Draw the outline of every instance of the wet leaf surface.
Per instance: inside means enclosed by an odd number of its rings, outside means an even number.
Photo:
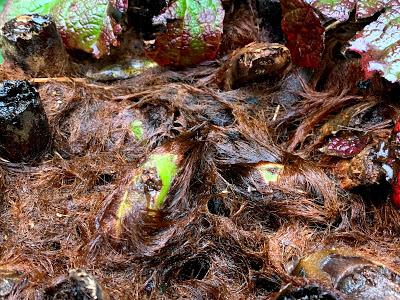
[[[382,1],[384,2],[379,4],[385,8],[384,13],[374,22],[367,26],[355,36],[355,39],[351,41],[349,49],[358,53],[361,54],[363,67],[367,78],[370,77],[377,72],[386,79],[391,82],[400,82],[400,3],[397,1]]]
[[[97,300],[101,300],[108,299],[108,295],[104,292],[102,288],[94,276],[81,269],[74,269],[69,271],[69,276],[61,280],[53,286],[47,288],[46,290],[44,299],[74,299]]]
[[[206,60],[214,59],[218,51],[222,36],[224,13],[220,0],[177,0],[172,2],[161,14],[153,19],[153,24],[163,27],[162,31],[157,33],[155,41],[148,42],[146,52],[148,56],[162,66],[173,66],[178,67],[195,65]]]
[[[320,19],[314,11],[312,7],[307,4],[303,3],[299,0],[286,0],[281,2],[283,9],[282,29],[286,36],[287,40],[287,45],[291,52],[294,63],[304,67],[317,68],[320,64],[321,57],[324,47],[324,34],[325,30]]]
[[[147,70],[150,70],[159,66],[154,62],[147,59],[133,59],[129,61],[111,65],[104,67],[99,70],[92,69],[87,72],[85,76],[91,79],[98,81],[111,81],[127,79],[137,76],[141,74]]]

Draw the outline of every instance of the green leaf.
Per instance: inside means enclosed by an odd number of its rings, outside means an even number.
[[[106,0],[88,1],[76,0],[64,0],[52,10],[52,15],[57,25],[60,29],[60,33],[67,48],[79,49],[92,54],[98,58],[109,53],[110,45],[118,46],[117,35],[121,29],[119,26],[108,14],[110,2]]]
[[[0,0],[0,12],[2,12],[5,5],[7,1],[8,0]]]
[[[131,214],[144,212],[146,211],[149,216],[153,214],[154,210],[158,210],[163,204],[170,190],[173,181],[177,173],[178,167],[178,155],[167,152],[165,153],[159,153],[151,155],[149,158],[140,168],[136,169],[134,174],[122,196],[116,208],[115,215],[115,232],[118,237],[122,232],[124,219],[125,219]],[[162,183],[158,187],[158,182]]]
[[[46,15],[50,14],[52,10],[61,0],[43,0],[35,1],[17,0],[11,1],[11,5],[7,13],[7,21],[20,15],[29,14],[34,14]]]
[[[164,30],[157,34],[155,42],[147,45],[146,51],[147,55],[161,65],[178,66],[187,66],[194,65],[206,60],[214,59],[219,49],[223,28],[224,11],[220,0],[176,0],[171,3],[162,14],[153,19],[154,25],[159,25],[164,26]]]

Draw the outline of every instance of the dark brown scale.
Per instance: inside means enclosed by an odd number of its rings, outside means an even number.
[[[216,78],[218,86],[225,90],[229,90],[238,88],[250,82],[258,82],[268,80],[272,83],[280,81],[288,72],[291,68],[291,58],[289,50],[284,46],[280,44],[260,43],[251,43],[244,47],[233,52],[225,63],[218,72]]]

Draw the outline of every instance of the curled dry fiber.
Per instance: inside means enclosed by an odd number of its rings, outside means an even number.
[[[54,135],[54,144],[50,155],[37,165],[23,166],[4,162],[1,167],[0,236],[0,269],[20,270],[24,278],[13,292],[14,299],[39,299],[71,269],[82,268],[94,275],[112,299],[173,299],[186,297],[193,299],[268,299],[286,285],[301,286],[306,280],[290,275],[290,265],[297,259],[322,248],[343,247],[386,264],[399,272],[399,250],[400,215],[385,199],[371,204],[358,194],[342,190],[332,173],[330,166],[313,151],[317,133],[316,128],[324,117],[360,102],[375,103],[378,96],[361,97],[348,90],[337,92],[334,88],[321,92],[312,91],[303,84],[297,95],[297,102],[284,102],[275,89],[262,84],[224,93],[211,86],[199,85],[197,79],[213,75],[213,67],[200,67],[186,72],[150,71],[137,78],[112,85],[99,85],[76,79],[36,80]],[[184,163],[157,218],[146,218],[145,214],[116,242],[101,227],[101,217],[107,200],[156,147],[171,142],[180,143],[184,150]],[[249,175],[254,165],[262,160],[286,165],[281,181],[262,193],[248,187],[255,186]],[[144,120],[146,143],[137,142],[129,128],[130,122],[136,119]],[[389,133],[387,128],[377,127],[381,135]],[[2,70],[3,78],[13,78],[13,75]],[[294,151],[286,152],[289,146]]]

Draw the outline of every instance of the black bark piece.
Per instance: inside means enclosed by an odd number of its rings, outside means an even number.
[[[5,59],[16,62],[19,66],[32,76],[54,76],[63,74],[70,71],[70,64],[68,55],[64,47],[56,26],[49,16],[42,16],[34,14],[32,15],[23,15],[6,22],[2,29],[2,48]]]
[[[39,158],[44,151],[49,147],[51,136],[47,118],[38,93],[34,87],[28,81],[3,81],[0,85],[0,155],[11,161],[16,162],[33,160]]]

